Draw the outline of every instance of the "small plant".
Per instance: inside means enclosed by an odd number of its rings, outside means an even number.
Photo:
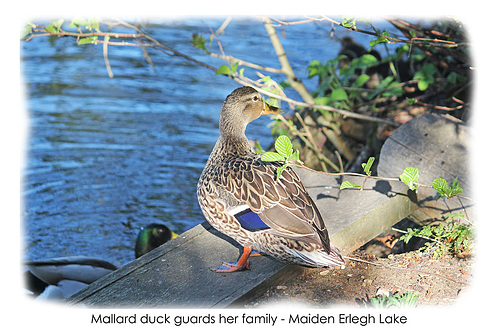
[[[371,305],[376,308],[405,307],[416,307],[418,299],[416,292],[406,292],[401,295],[399,293],[386,295],[382,294],[372,298],[370,300]]]
[[[366,163],[362,163],[362,167],[364,172],[368,177],[371,176],[372,170],[371,172],[371,168],[375,160],[375,158],[374,157],[370,157]],[[340,190],[347,188],[356,188],[362,190],[363,186],[354,183],[350,181],[343,181],[340,187]]]
[[[282,135],[277,138],[275,142],[275,148],[276,152],[266,152],[261,156],[261,160],[264,161],[279,162],[283,165],[277,168],[277,179],[281,176],[282,171],[288,166],[289,166],[292,161],[296,161],[300,164],[302,163],[299,159],[299,151],[297,150],[293,151],[293,147],[291,141],[286,135]]]
[[[417,182],[419,178],[419,172],[418,168],[410,167],[409,167],[404,170],[403,174],[400,175],[400,180],[408,186],[410,190],[415,190],[419,187],[418,186]]]
[[[459,213],[453,213],[448,215],[446,222],[438,225],[426,226],[420,229],[416,229],[408,228],[405,234],[400,237],[400,239],[407,243],[414,237],[418,237],[431,240],[418,250],[432,255],[433,259],[442,256],[448,252],[461,257],[468,255],[472,249],[472,238],[473,234],[472,227],[468,225],[458,222],[455,218],[459,218],[464,216],[463,212]]]
[[[443,196],[447,198],[450,198],[458,194],[463,192],[463,189],[459,187],[458,177],[450,184],[452,185],[448,185],[447,181],[441,178],[436,178],[432,183],[433,188],[439,193],[439,198]]]

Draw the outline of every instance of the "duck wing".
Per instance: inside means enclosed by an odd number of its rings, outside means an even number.
[[[238,219],[244,228],[251,229],[252,226],[257,226],[259,230],[265,230],[267,224],[268,232],[288,238],[321,245],[328,254],[331,250],[329,236],[323,220],[317,208],[297,174],[289,167],[284,169],[279,179],[276,179],[276,171],[280,164],[272,162],[267,162],[260,160],[260,155],[251,155],[253,156],[231,159],[218,166],[218,171],[214,171],[212,180],[218,186],[219,192],[222,188],[225,197],[232,198],[232,203],[237,203],[230,211],[234,215],[253,212],[253,219],[250,214],[245,215],[248,222]]]

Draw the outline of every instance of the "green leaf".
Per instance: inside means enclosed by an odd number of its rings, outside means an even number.
[[[404,183],[412,190],[414,190],[418,188],[418,184],[414,184],[418,181],[419,177],[419,173],[418,168],[411,167],[407,167],[404,171],[402,175],[400,175],[400,180]]]
[[[320,69],[322,66],[320,62],[321,61],[315,60],[311,62],[310,63],[307,69],[308,71],[308,78],[311,78],[315,76],[320,74]]]
[[[223,66],[220,66],[216,73],[216,75],[222,74],[223,75],[230,75],[231,71],[229,67],[230,66],[225,65],[221,65]]]
[[[337,101],[348,100],[348,96],[345,90],[341,88],[337,88],[333,90],[330,96],[333,101]]]
[[[56,21],[52,21],[45,29],[47,32],[52,33],[58,33],[60,32],[60,28],[64,21],[63,19],[60,19]]]
[[[360,57],[352,61],[355,62],[356,66],[360,68],[365,68],[374,65],[378,63],[378,60],[374,55],[370,54],[365,54]]]
[[[83,27],[89,30],[93,29],[97,31],[101,31],[99,29],[99,19],[97,18],[93,18],[87,19],[79,17],[75,17],[77,18],[72,19],[71,23],[67,26],[72,27],[77,27],[75,28]]]
[[[417,84],[417,88],[418,87],[420,91],[424,91],[428,88],[429,84],[430,83],[424,80],[425,79],[420,79]]]
[[[402,87],[399,82],[396,81],[389,84],[386,91],[383,92],[382,96],[386,97],[389,96],[389,97],[396,96],[402,96],[402,91],[403,93]]]
[[[356,19],[351,17],[344,17],[342,20],[341,24],[343,27],[350,28],[355,28],[356,26]]]
[[[234,63],[230,65],[231,73],[233,73],[233,74],[237,72],[237,69],[239,62],[235,62],[237,63]]]
[[[448,189],[450,189],[449,185],[448,185],[447,181],[441,178],[435,178],[432,183],[432,187],[442,196],[446,196],[446,193]]]
[[[21,39],[23,39],[25,38],[32,33],[33,25],[30,23],[28,23],[24,28],[21,34]]]
[[[290,140],[286,135],[282,135],[277,138],[275,142],[275,148],[278,153],[285,157],[287,157],[291,156],[293,152],[293,148],[292,144]]]
[[[277,171],[277,178],[278,180],[281,175],[283,171],[287,166],[286,164],[284,165],[283,165],[277,168],[276,173]]]
[[[432,187],[438,192],[440,196],[439,197],[443,196],[447,198],[450,198],[458,194],[463,192],[463,189],[459,187],[459,185],[458,178],[455,178],[451,185],[452,186],[448,185],[447,181],[441,178],[435,178],[432,183]]]
[[[424,91],[428,88],[428,86],[434,82],[434,75],[436,71],[436,67],[435,65],[431,63],[427,63],[417,72],[415,74],[413,79],[415,80],[419,80],[417,85],[419,89],[419,90]]]
[[[78,45],[91,44],[96,44],[96,42],[98,38],[98,36],[89,36],[91,37],[80,38],[77,43]]]
[[[451,72],[447,77],[447,81],[451,84],[462,84],[466,82],[467,82],[467,78],[455,72]]]
[[[358,88],[363,86],[370,78],[370,76],[366,74],[361,74],[352,85],[353,88]]]
[[[386,37],[389,36],[389,32],[387,31],[385,32],[383,32],[382,35],[377,37],[377,39],[369,42],[370,46],[373,47],[379,44],[386,43],[390,42],[390,40]]]
[[[326,96],[319,96],[314,99],[316,104],[321,105],[330,105],[331,101],[331,98]]]
[[[416,102],[418,101],[414,98],[408,98],[407,96],[406,100],[407,100],[409,105],[411,106],[412,105]]]
[[[372,166],[375,159],[374,157],[370,157],[367,162],[368,163],[362,163],[362,167],[365,173],[369,176],[371,175],[371,170],[370,170]]]
[[[195,47],[204,51],[208,53],[208,50],[207,50],[205,45],[206,41],[202,35],[197,33],[193,33],[192,35],[191,42],[193,45]]]
[[[360,189],[363,187],[361,186],[349,181],[345,181],[341,183],[340,190],[347,188],[356,188]]]
[[[289,158],[289,160],[294,161],[300,161],[299,158],[299,154],[300,154],[298,150],[296,150]]]
[[[266,152],[261,156],[261,160],[264,161],[276,161],[281,162],[285,160],[285,158],[281,155],[277,153],[273,152]]]

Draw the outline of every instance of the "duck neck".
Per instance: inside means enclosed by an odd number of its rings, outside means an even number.
[[[212,155],[213,158],[217,157],[217,159],[223,160],[250,155],[255,153],[250,143],[244,134],[243,136],[225,135],[221,134],[213,150]]]

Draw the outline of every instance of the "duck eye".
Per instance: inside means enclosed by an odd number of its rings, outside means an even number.
[[[253,96],[252,100],[255,102],[257,102],[259,100],[258,96],[254,95],[256,96]]]

